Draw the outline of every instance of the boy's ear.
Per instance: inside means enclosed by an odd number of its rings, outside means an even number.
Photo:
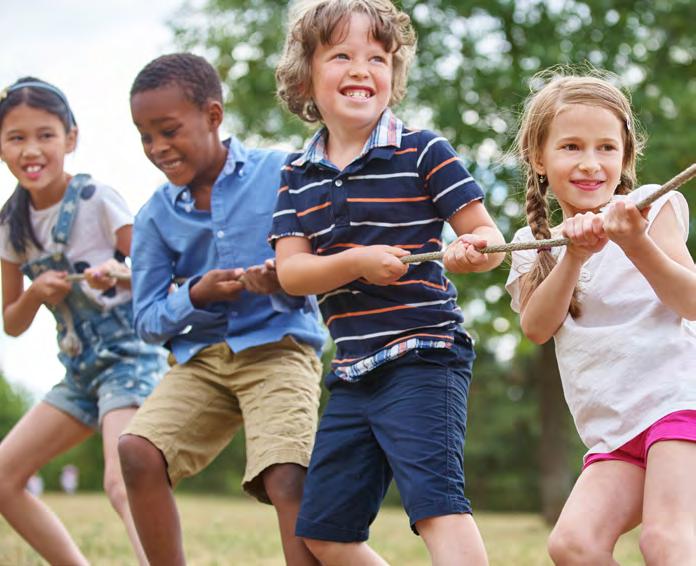
[[[76,126],[73,126],[66,136],[66,153],[72,153],[76,147],[78,134],[78,130]]]
[[[219,101],[215,100],[209,100],[206,104],[206,110],[208,121],[212,128],[217,129],[221,125],[223,120],[224,112],[222,105]]]

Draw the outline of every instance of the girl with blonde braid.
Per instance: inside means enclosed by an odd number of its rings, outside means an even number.
[[[640,547],[647,564],[696,564],[696,485],[692,475],[696,462],[696,328],[690,321],[696,320],[696,268],[686,246],[689,219],[687,203],[680,193],[670,192],[641,212],[634,204],[658,188],[648,185],[634,190],[636,160],[642,146],[627,97],[606,79],[593,76],[555,76],[528,99],[517,141],[520,159],[527,174],[526,211],[529,226],[517,231],[514,241],[543,239],[562,234],[571,240],[568,247],[514,252],[507,287],[525,335],[540,345],[553,337],[565,396],[579,433],[588,450],[582,472],[549,539],[549,553],[556,564],[616,564],[611,554],[620,535],[642,523]],[[547,201],[552,191],[563,213],[563,223],[551,229]]]

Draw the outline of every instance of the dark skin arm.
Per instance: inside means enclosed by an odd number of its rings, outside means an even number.
[[[208,272],[204,275],[194,284],[190,287],[189,292],[191,303],[197,308],[204,308],[209,304],[214,302],[229,301],[233,301],[238,299],[241,292],[244,288],[244,284],[240,279],[244,273],[244,269],[239,268],[233,269],[215,269]]]

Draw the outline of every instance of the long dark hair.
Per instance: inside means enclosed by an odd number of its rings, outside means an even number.
[[[33,77],[22,77],[6,89],[4,98],[0,98],[0,130],[6,115],[14,108],[24,104],[30,107],[47,111],[60,119],[67,134],[76,124],[75,119],[65,97],[61,91],[52,85]],[[23,254],[29,242],[41,251],[42,247],[32,229],[30,219],[30,196],[27,190],[18,184],[14,191],[0,210],[0,224],[8,224],[10,242],[17,253]]]

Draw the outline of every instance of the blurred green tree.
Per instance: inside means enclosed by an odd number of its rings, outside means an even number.
[[[487,206],[508,238],[525,222],[522,203],[522,185],[509,152],[522,104],[538,71],[557,64],[592,65],[615,73],[619,84],[631,92],[638,117],[650,138],[639,173],[643,182],[664,182],[693,161],[696,144],[696,36],[691,29],[694,3],[690,0],[493,0],[483,3],[466,0],[404,0],[397,3],[411,15],[419,36],[418,57],[412,69],[408,96],[397,112],[412,126],[433,128],[443,133],[461,153],[473,174],[488,191]],[[508,270],[502,268],[487,274],[455,278],[468,324],[478,339],[479,358],[472,390],[467,465],[473,495],[488,508],[542,508],[547,519],[555,520],[579,466],[580,447],[570,425],[559,382],[551,343],[537,348],[523,338],[502,286]],[[283,41],[286,4],[270,0],[210,0],[184,5],[171,22],[179,47],[204,54],[215,64],[226,86],[226,109],[230,131],[252,143],[285,143],[299,148],[312,130],[280,108],[275,97],[274,69]],[[684,191],[692,206],[696,206],[696,189]]]
[[[25,391],[11,385],[0,372],[0,439],[4,438],[14,425],[28,409],[31,403],[29,394]]]

